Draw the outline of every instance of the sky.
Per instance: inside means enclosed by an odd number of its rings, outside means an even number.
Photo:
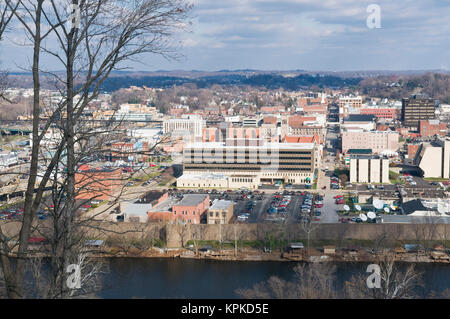
[[[271,70],[349,71],[358,70],[422,70],[441,69],[448,70],[450,66],[450,0],[190,0],[194,5],[190,30],[176,35],[172,41],[182,55],[178,60],[167,60],[154,55],[147,55],[140,57],[141,63],[130,63],[129,66],[136,70],[146,71],[163,70],[202,70],[206,71],[246,69]],[[29,52],[6,39],[0,46],[0,59],[4,68],[14,71],[29,63]],[[369,28],[366,21],[372,12],[366,11],[371,4],[379,5],[381,28]]]

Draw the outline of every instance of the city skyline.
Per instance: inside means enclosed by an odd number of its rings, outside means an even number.
[[[384,0],[377,1],[369,0],[358,1],[352,0],[337,1],[287,0],[278,1],[266,0],[228,1],[224,3],[208,0],[193,0],[192,25],[188,27],[189,32],[181,32],[174,36],[172,43],[181,56],[176,60],[169,60],[152,55],[146,55],[140,63],[129,63],[126,65],[138,71],[175,70],[200,70],[207,71],[249,69],[263,70],[357,71],[380,70],[449,70],[448,54],[450,39],[450,27],[446,20],[450,12],[450,4],[439,1],[410,1],[406,0],[395,2]],[[29,68],[30,49],[17,45],[25,40],[20,37],[21,32],[14,32],[18,26],[14,26],[6,36],[0,52],[2,68],[14,72]],[[366,21],[371,13],[367,10],[372,3],[380,7],[381,28],[369,28]],[[53,60],[47,56],[43,56],[42,61],[47,70],[58,70]]]

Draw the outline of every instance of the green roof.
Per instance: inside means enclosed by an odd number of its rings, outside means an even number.
[[[350,154],[372,154],[372,149],[349,149],[347,153]]]

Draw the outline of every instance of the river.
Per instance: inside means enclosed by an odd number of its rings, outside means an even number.
[[[102,290],[97,296],[101,298],[149,298],[154,299],[159,298],[163,299],[170,298],[188,298],[192,299],[203,298],[238,298],[234,291],[238,288],[249,288],[255,284],[266,280],[275,275],[287,280],[293,278],[293,268],[297,263],[283,262],[238,262],[184,259],[176,259],[114,258],[109,259],[110,270],[104,277]],[[423,273],[424,288],[419,290],[419,294],[435,291],[440,292],[450,287],[450,264],[417,264],[416,269]],[[344,282],[353,275],[365,272],[368,264],[358,263],[335,263],[337,268],[336,277],[336,283],[338,290],[342,288]]]

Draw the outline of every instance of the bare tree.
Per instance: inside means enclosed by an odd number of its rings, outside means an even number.
[[[395,262],[395,255],[389,255],[379,259],[378,263],[377,263],[380,268],[381,288],[369,288],[367,284],[367,275],[360,274],[352,277],[349,281],[345,282],[345,290],[346,294],[349,298],[376,299],[405,299],[414,298],[416,294],[415,290],[421,286],[421,273],[415,270],[415,265],[413,264],[409,265],[403,270],[399,264]]]
[[[23,298],[25,264],[34,216],[41,206],[44,190],[48,184],[52,185],[53,214],[50,235],[52,239],[51,285],[49,296],[53,298],[70,297],[69,292],[62,288],[65,276],[65,269],[77,256],[77,250],[85,235],[79,232],[76,214],[78,207],[76,200],[76,184],[75,177],[77,168],[82,159],[93,152],[86,152],[86,134],[77,134],[84,129],[81,124],[83,113],[90,102],[98,96],[102,84],[114,70],[124,68],[127,61],[136,61],[138,57],[145,53],[152,53],[170,57],[174,55],[169,39],[175,30],[182,29],[191,5],[182,0],[135,0],[131,7],[129,1],[97,0],[40,0],[36,1],[18,0],[19,6],[15,16],[24,27],[34,49],[33,56],[33,78],[34,86],[33,109],[33,146],[23,219],[20,234],[17,265],[14,271],[7,253],[1,253],[1,259],[9,298]],[[40,76],[43,72],[51,79],[63,98],[56,106],[50,106],[51,115],[47,121],[41,124]],[[51,156],[44,159],[46,169],[40,178],[36,194],[35,187],[38,177],[38,165],[41,153],[40,146],[44,132],[54,124],[61,134],[61,140],[53,151]],[[40,58],[42,54],[52,57],[59,68],[64,69],[64,74],[42,70],[40,66]],[[56,40],[56,45],[49,45],[44,41],[50,33]],[[70,7],[74,8],[74,16],[68,17],[67,10]],[[15,2],[6,1],[10,10]],[[3,240],[5,251],[11,252]],[[42,124],[43,131],[38,130]],[[87,224],[85,219],[83,226]]]
[[[337,297],[335,286],[335,277],[336,267],[326,263],[323,264],[309,264],[297,265],[294,269],[295,276],[293,281],[287,281],[275,276],[271,277],[267,282],[260,283],[249,289],[239,289],[235,291],[241,298],[252,299],[254,298],[263,299],[328,299]]]
[[[14,16],[18,6],[18,3],[10,6],[7,1],[4,3],[0,3],[0,43],[3,39],[3,35],[9,30],[10,23]],[[10,102],[4,95],[4,91],[8,85],[8,81],[7,76],[9,75],[5,72],[0,72],[0,100],[4,99]]]

